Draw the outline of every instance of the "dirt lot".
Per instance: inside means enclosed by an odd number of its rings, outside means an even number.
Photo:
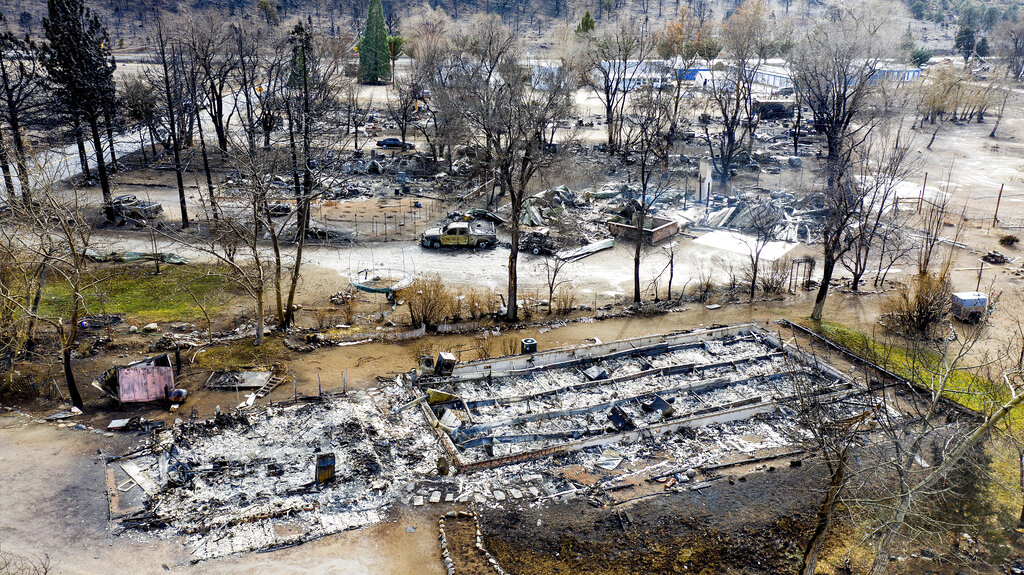
[[[97,451],[107,454],[129,450],[142,439],[133,435],[118,435],[113,438],[36,421],[21,415],[0,411],[0,500],[4,501],[4,513],[0,515],[0,543],[5,551],[31,556],[45,553],[64,574],[91,574],[101,572],[237,573],[272,568],[274,573],[293,574],[351,573],[355,574],[436,575],[443,572],[437,559],[437,515],[403,509],[386,522],[358,531],[331,536],[296,547],[273,552],[230,557],[192,565],[178,541],[157,539],[136,532],[120,537],[111,535],[104,466]]]

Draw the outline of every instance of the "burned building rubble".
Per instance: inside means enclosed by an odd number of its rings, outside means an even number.
[[[432,390],[436,399],[431,406],[429,394],[423,412],[460,470],[472,471],[615,443],[632,443],[643,439],[673,436],[677,432],[693,438],[695,428],[750,420],[773,421],[779,429],[796,425],[779,409],[794,395],[793,380],[810,378],[816,382],[815,394],[846,394],[857,388],[837,371],[802,357],[769,333],[750,324],[689,333],[647,337],[458,365],[449,377],[408,378],[409,387]],[[781,433],[771,432],[765,436],[763,448],[778,447],[788,442]]]
[[[381,404],[399,400],[401,391],[396,388],[278,405],[260,411],[220,414],[212,421],[185,421],[155,436],[152,451],[130,460],[131,468],[140,470],[153,484],[144,509],[120,518],[120,525],[182,535],[195,560],[290,544],[380,521],[409,478],[430,475],[441,450],[412,415],[402,419],[387,418]],[[326,476],[316,469],[319,454],[333,454],[333,468]]]
[[[772,334],[751,324],[536,352],[462,364],[445,354],[429,368],[400,375],[394,383],[353,393],[302,398],[260,410],[220,413],[212,420],[189,419],[154,435],[151,449],[108,463],[112,486],[136,481],[145,492],[140,509],[114,515],[121,527],[152,530],[164,536],[181,536],[194,560],[286,545],[386,520],[394,505],[473,503],[477,505],[542,505],[548,500],[583,496],[599,501],[604,490],[679,469],[711,474],[722,465],[792,455],[801,431],[787,403],[794,381],[810,382],[813,393],[831,397],[852,397],[863,390],[837,371],[783,344]]]

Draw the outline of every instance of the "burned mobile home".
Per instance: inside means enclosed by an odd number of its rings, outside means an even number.
[[[205,421],[193,417],[155,433],[150,448],[107,463],[112,515],[120,526],[182,537],[194,561],[291,544],[389,519],[394,505],[474,503],[479,506],[539,505],[548,500],[584,497],[595,502],[624,487],[644,488],[644,477],[669,477],[674,469],[685,470],[678,482],[711,480],[724,466],[796,456],[801,429],[789,402],[796,380],[809,384],[810,393],[839,400],[867,393],[867,389],[753,324],[746,324],[538,352],[528,340],[521,355],[460,364],[448,353],[377,388],[340,395],[300,397],[262,409],[239,409]],[[591,470],[583,476],[568,472],[569,468]],[[142,489],[120,490],[133,481]]]
[[[753,324],[637,338],[456,365],[447,376],[407,374],[403,379],[411,392],[423,395],[423,413],[460,471],[467,472],[615,443],[626,443],[674,436],[695,437],[694,430],[711,425],[724,425],[761,418],[779,428],[795,426],[780,408],[793,397],[793,378],[811,379],[815,393],[825,396],[852,394],[860,389],[839,372],[783,345],[777,337]],[[789,443],[780,432],[760,446],[769,450]],[[747,452],[760,448],[751,444]]]

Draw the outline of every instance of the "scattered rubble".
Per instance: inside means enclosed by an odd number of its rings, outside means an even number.
[[[723,465],[792,456],[796,425],[782,406],[789,377],[806,377],[818,382],[818,393],[845,396],[859,391],[840,374],[783,346],[768,332],[748,325],[531,353],[474,363],[438,362],[446,376],[405,374],[394,383],[350,394],[302,397],[258,411],[219,412],[213,420],[188,419],[155,434],[150,447],[107,467],[118,476],[114,484],[141,484],[147,493],[145,509],[118,517],[121,527],[182,536],[196,561],[238,552],[275,548],[384,520],[393,504],[418,506],[469,503],[478,506],[541,505],[550,500],[583,497],[599,505],[603,495],[634,482],[670,478],[664,489],[696,489]],[[585,477],[566,469],[588,470]]]

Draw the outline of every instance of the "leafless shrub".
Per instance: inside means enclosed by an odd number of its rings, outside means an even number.
[[[555,311],[560,314],[566,314],[571,312],[575,305],[577,295],[574,287],[570,285],[565,285],[560,288],[556,294],[555,299]]]
[[[1012,247],[1016,245],[1020,240],[1018,236],[1013,234],[1007,234],[1002,236],[999,240],[999,244],[1005,247]]]
[[[413,282],[410,286],[398,292],[398,298],[405,301],[409,309],[410,320],[413,325],[425,324],[429,326],[435,326],[441,323],[445,318],[454,313],[457,307],[457,301],[451,289],[444,285],[439,275],[433,275]]]
[[[350,299],[350,300],[338,306],[338,317],[341,323],[347,325],[352,325],[355,320],[355,301]]]
[[[738,284],[739,276],[745,270],[740,270],[732,258],[716,256],[712,260],[712,264],[723,272],[728,279],[728,290],[732,290],[736,288]]]
[[[505,336],[497,340],[499,343],[499,348],[502,354],[506,356],[517,355],[520,350],[521,341],[514,336]]]
[[[895,332],[908,337],[927,337],[934,333],[941,325],[949,311],[952,288],[948,272],[944,270],[937,274],[929,273],[915,276],[909,285],[904,285],[897,289],[882,306],[883,317],[887,327]]]
[[[462,302],[466,306],[466,311],[469,317],[474,320],[479,318],[482,312],[481,299],[481,290],[474,288],[470,288],[465,293]]]
[[[498,336],[487,339],[478,349],[481,359],[486,359],[519,354],[520,341],[515,336],[507,335],[505,336]]]
[[[788,280],[789,272],[792,263],[789,258],[781,258],[771,262],[766,266],[759,278],[760,288],[766,294],[775,295],[781,293],[786,286]]]
[[[698,268],[696,277],[694,279],[694,283],[690,293],[700,302],[706,302],[715,294],[715,287],[713,270],[706,265],[701,264]]]
[[[48,555],[33,558],[0,551],[0,575],[46,575],[57,572]]]
[[[482,304],[486,315],[493,316],[497,314],[501,306],[500,299],[497,293],[492,289],[487,289],[482,292]]]
[[[523,298],[519,303],[519,308],[522,313],[523,318],[528,320],[532,318],[533,314],[537,312],[541,302],[534,290],[529,292],[525,293]]]

